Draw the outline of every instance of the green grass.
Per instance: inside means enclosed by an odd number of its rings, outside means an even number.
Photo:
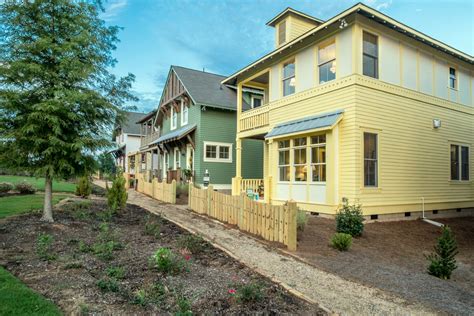
[[[45,182],[44,178],[38,178],[32,177],[20,176],[0,175],[0,182],[9,182],[15,184],[20,182],[25,181],[32,184],[37,190],[44,191]],[[53,192],[70,192],[74,193],[76,187],[75,183],[71,183],[63,181],[53,181]]]
[[[35,194],[33,195],[19,195],[3,197],[0,198],[0,219],[13,215],[23,214],[29,212],[33,210],[41,210],[43,206],[44,194]],[[53,194],[53,204],[57,203],[61,200],[67,197],[67,195],[62,194]]]
[[[61,315],[61,313],[57,306],[29,288],[3,268],[0,266],[0,315]]]

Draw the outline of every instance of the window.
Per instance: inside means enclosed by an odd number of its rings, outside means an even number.
[[[295,65],[294,61],[286,62],[283,66],[283,96],[292,95],[295,91]]]
[[[278,142],[279,150],[279,165],[278,163],[279,171],[279,181],[290,181],[290,143],[289,139],[284,141],[280,141]]]
[[[455,68],[450,67],[449,70],[449,87],[453,89],[457,89],[457,85],[456,70]]]
[[[204,142],[204,161],[209,162],[221,162],[232,163],[232,144],[226,143]]]
[[[469,181],[469,148],[465,146],[451,145],[451,180],[456,180]]]
[[[182,99],[181,101],[181,125],[186,125],[188,122],[188,113],[189,109],[186,105]]]
[[[280,45],[286,42],[286,21],[282,21],[278,26],[278,41],[279,45]]]
[[[171,106],[171,125],[170,129],[173,130],[177,128],[177,114],[175,109],[174,106]]]
[[[363,36],[363,74],[374,78],[378,78],[378,51],[377,36],[371,34],[364,31]]]
[[[252,95],[251,98],[251,104],[252,108],[256,108],[261,106],[263,102],[263,96],[259,95]]]
[[[174,170],[175,170],[179,168],[180,168],[180,152],[179,148],[174,148]]]
[[[311,178],[312,182],[326,182],[326,135],[315,136],[311,137],[311,170],[312,174]]]
[[[320,84],[336,79],[336,57],[335,44],[333,41],[332,43],[320,48],[319,49],[318,54],[319,80]]]
[[[307,175],[306,154],[306,150],[307,138],[299,138],[294,140],[293,146],[293,150],[294,164],[293,162],[294,169],[295,181],[300,182],[307,181]]]
[[[371,187],[377,187],[378,185],[377,177],[378,177],[377,171],[378,165],[378,153],[377,134],[369,133],[364,133],[364,186]]]

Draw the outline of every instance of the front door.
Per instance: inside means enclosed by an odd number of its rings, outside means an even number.
[[[191,145],[188,144],[186,150],[186,169],[193,170],[194,168],[194,150]]]

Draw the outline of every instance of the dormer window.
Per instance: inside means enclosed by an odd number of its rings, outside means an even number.
[[[281,45],[286,42],[286,20],[283,20],[278,26],[278,44]]]
[[[291,95],[291,94],[295,93],[295,86],[296,82],[295,75],[295,64],[294,60],[284,63],[283,68],[283,82],[282,80],[283,88],[283,96]]]
[[[336,58],[335,43],[333,42],[321,47],[320,47],[318,52],[319,82],[320,84],[336,79]]]

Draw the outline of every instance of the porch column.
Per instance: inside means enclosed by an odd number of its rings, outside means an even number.
[[[271,151],[270,148],[272,140],[269,140],[268,143],[264,139],[263,143],[264,147],[263,153],[264,155],[263,167],[264,189],[264,200],[266,203],[270,203],[271,199],[271,187],[272,183],[271,179],[272,179],[270,171],[270,164],[271,160],[270,155]]]
[[[237,138],[236,143],[236,175],[232,180],[232,194],[235,195],[240,195],[241,190],[242,170],[242,165],[241,167],[242,159],[242,140],[239,138]]]

